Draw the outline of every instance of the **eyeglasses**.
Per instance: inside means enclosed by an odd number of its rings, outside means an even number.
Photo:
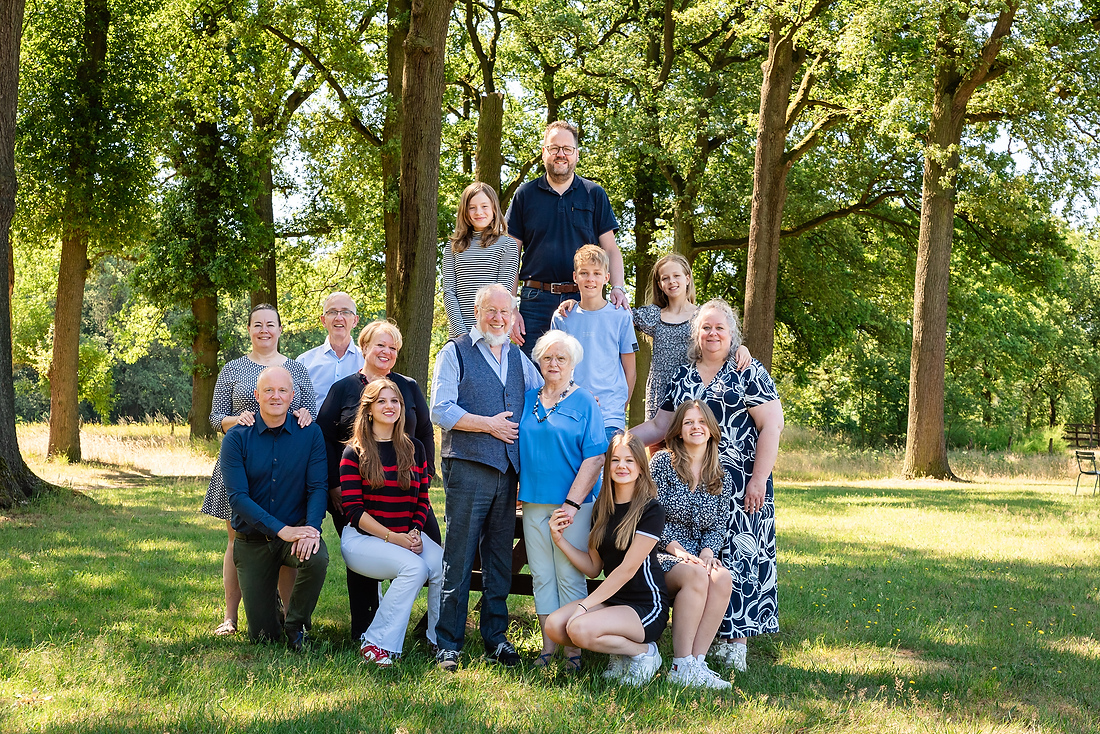
[[[491,308],[486,308],[482,312],[491,319],[499,317],[510,318],[513,312],[511,308],[506,310]]]
[[[346,318],[356,315],[356,312],[348,309],[331,309],[324,312],[324,316],[331,318],[339,316]]]
[[[578,149],[573,146],[565,146],[551,145],[549,146],[543,146],[544,150],[552,155],[556,155],[560,153],[569,156],[573,155]]]

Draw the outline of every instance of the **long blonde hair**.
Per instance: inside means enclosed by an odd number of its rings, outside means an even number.
[[[392,390],[398,398],[400,408],[391,439],[396,453],[396,471],[398,483],[402,490],[408,490],[411,484],[411,470],[415,461],[415,446],[405,432],[405,410],[404,399],[397,385],[389,379],[381,378],[368,383],[363,390],[354,424],[352,436],[347,445],[356,449],[359,455],[359,472],[364,481],[374,489],[384,486],[385,479],[377,442],[372,434],[370,408],[376,402],[381,391],[388,388]]]
[[[686,299],[693,304],[697,301],[694,281],[690,264],[684,256],[678,253],[671,253],[662,257],[655,262],[651,270],[650,279],[647,289],[646,295],[649,302],[663,309],[669,306],[669,298],[660,287],[660,269],[671,262],[679,265],[687,276]]]
[[[720,427],[713,413],[707,404],[697,399],[683,402],[675,411],[665,437],[665,442],[671,455],[673,468],[680,479],[691,491],[695,489],[691,468],[691,459],[685,447],[682,435],[682,423],[687,412],[693,408],[699,409],[710,434],[705,451],[700,476],[700,482],[709,494],[718,495],[722,494],[722,484],[725,471],[720,463],[719,456]]]
[[[487,247],[495,242],[501,236],[507,234],[507,224],[503,216],[496,191],[486,183],[480,182],[474,182],[464,189],[457,209],[455,230],[450,239],[449,243],[453,253],[457,254],[465,251],[470,246],[472,239],[476,232],[468,218],[467,210],[473,197],[480,193],[486,195],[491,204],[493,212],[493,222],[481,234],[480,247]]]
[[[649,469],[645,447],[641,440],[629,431],[613,436],[606,452],[602,486],[602,490],[594,503],[593,522],[589,537],[589,546],[598,547],[604,536],[608,524],[615,509],[614,485],[611,468],[611,457],[616,448],[623,445],[628,447],[639,469],[639,473],[627,513],[615,534],[615,548],[625,551],[629,547],[646,506],[657,496],[657,490]]]

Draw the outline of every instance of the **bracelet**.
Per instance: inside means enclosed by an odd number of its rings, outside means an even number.
[[[576,502],[566,498],[562,503],[573,507],[578,510],[581,509],[581,505]]]
[[[610,290],[614,290],[617,289],[621,291],[625,294],[625,287],[621,285],[614,285],[616,286],[611,286]]]
[[[387,531],[387,534],[385,538],[384,537],[384,542],[388,543],[389,541],[390,536],[392,532],[393,531]]]
[[[586,607],[582,604],[579,602],[578,601],[578,606],[586,612],[588,611],[587,607]]]

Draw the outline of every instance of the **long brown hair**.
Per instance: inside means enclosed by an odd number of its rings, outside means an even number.
[[[594,503],[594,518],[589,537],[589,545],[596,548],[603,539],[608,524],[615,509],[614,485],[611,468],[611,457],[616,448],[624,445],[628,447],[639,469],[639,473],[629,508],[615,535],[615,547],[624,551],[630,546],[643,512],[650,501],[657,497],[656,487],[649,469],[645,447],[641,440],[629,431],[613,436],[605,455],[605,464],[601,491]]]
[[[376,402],[381,391],[389,387],[396,395],[400,405],[397,421],[393,428],[392,441],[395,449],[398,484],[402,490],[408,490],[411,484],[411,472],[415,459],[415,449],[412,441],[405,432],[405,408],[403,396],[395,383],[389,379],[381,378],[368,383],[363,390],[354,424],[352,436],[347,445],[356,449],[359,455],[359,470],[361,476],[367,484],[373,488],[381,488],[385,480],[377,443],[372,434],[370,408]]]
[[[692,270],[688,261],[683,255],[676,253],[670,253],[657,260],[652,267],[646,294],[647,298],[651,303],[663,309],[669,306],[669,298],[660,287],[660,269],[671,262],[679,265],[687,277],[686,298],[693,305],[696,301],[696,294]]]
[[[665,443],[671,455],[673,468],[678,476],[690,490],[694,491],[695,487],[691,469],[691,459],[685,447],[682,435],[682,423],[687,412],[693,408],[699,409],[710,434],[705,450],[699,481],[710,495],[721,495],[724,470],[719,459],[720,427],[713,413],[707,404],[697,399],[683,402],[675,411],[665,437]]]
[[[484,248],[492,244],[501,236],[507,234],[507,224],[503,216],[496,191],[486,183],[480,182],[475,182],[466,187],[461,195],[456,215],[456,225],[455,230],[450,239],[450,245],[453,253],[457,254],[465,251],[470,246],[472,239],[476,232],[468,218],[467,209],[472,198],[478,194],[484,194],[490,201],[493,212],[493,222],[481,234],[480,246]]]

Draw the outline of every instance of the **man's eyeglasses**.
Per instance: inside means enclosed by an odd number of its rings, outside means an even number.
[[[346,318],[356,315],[355,311],[344,309],[331,309],[324,312],[324,316],[331,318],[339,316]]]
[[[556,155],[560,153],[569,156],[573,155],[577,150],[577,148],[573,146],[566,146],[551,145],[543,147],[545,151],[552,155]]]

